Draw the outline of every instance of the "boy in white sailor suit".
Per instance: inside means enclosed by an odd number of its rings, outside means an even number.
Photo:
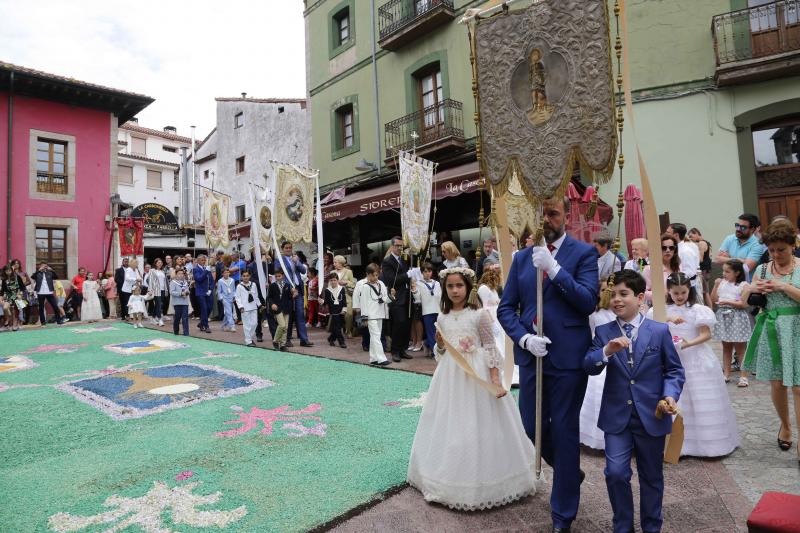
[[[353,306],[360,310],[362,320],[366,323],[369,333],[369,346],[370,364],[384,366],[391,364],[385,356],[381,340],[381,333],[383,322],[387,317],[388,292],[384,283],[378,279],[379,270],[376,264],[369,264],[366,268],[366,279],[360,281],[354,294]]]
[[[662,526],[663,474],[663,459],[665,436],[671,432],[672,419],[685,379],[685,374],[667,325],[647,319],[639,311],[644,298],[646,284],[640,273],[630,270],[615,272],[610,307],[618,319],[596,328],[594,341],[584,360],[584,369],[591,375],[597,375],[606,367],[606,379],[597,426],[604,431],[606,463],[605,473],[607,488],[613,511],[613,532],[618,533],[634,532],[634,514],[631,484],[631,458],[635,453],[640,489],[641,528],[645,532],[659,532]]]
[[[251,282],[249,272],[245,271],[241,273],[241,281],[236,290],[235,296],[236,304],[241,311],[245,343],[248,346],[255,347],[253,340],[258,320],[258,310],[260,303],[258,291],[256,284]]]

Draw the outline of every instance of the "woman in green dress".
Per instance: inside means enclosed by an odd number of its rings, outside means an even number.
[[[743,299],[747,298],[751,292],[766,295],[766,305],[756,318],[756,323],[745,358],[745,369],[756,372],[757,380],[770,380],[772,401],[781,423],[777,438],[779,447],[784,451],[792,447],[792,432],[787,393],[787,389],[791,386],[797,425],[800,430],[800,329],[800,259],[794,257],[793,252],[797,231],[790,221],[780,220],[769,225],[762,235],[762,243],[767,246],[771,261],[758,267],[754,274],[752,284],[744,291]],[[800,445],[798,445],[798,460],[800,465]]]

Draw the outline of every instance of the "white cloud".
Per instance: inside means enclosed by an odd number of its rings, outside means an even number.
[[[205,0],[189,2],[143,0],[128,2],[90,0],[78,1],[40,0],[33,2],[0,0],[0,18],[3,22],[3,36],[0,40],[0,60],[119,89],[143,93],[157,100],[139,115],[141,125],[158,129],[168,125],[177,126],[179,134],[190,135],[189,125],[197,125],[197,137],[202,138],[215,126],[215,96],[239,96],[242,91],[253,97],[305,97],[305,66],[303,4],[300,0],[215,1]]]

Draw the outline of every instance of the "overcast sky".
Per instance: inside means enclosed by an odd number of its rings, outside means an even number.
[[[173,124],[181,135],[190,135],[190,125],[197,125],[197,136],[202,139],[215,125],[215,96],[239,96],[242,91],[253,97],[305,97],[305,67],[303,5],[301,0],[241,0],[183,2],[143,0],[125,2],[89,0],[72,1],[52,0],[0,0],[0,18],[3,22],[0,40],[0,60],[119,89],[142,93],[155,98],[155,102],[138,115],[140,125],[157,129]]]

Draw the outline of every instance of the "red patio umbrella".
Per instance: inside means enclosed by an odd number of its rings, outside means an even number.
[[[646,233],[641,193],[635,185],[632,184],[627,186],[624,192],[625,208],[624,217],[625,215],[625,225],[626,241],[629,257],[632,255],[631,241],[636,238],[640,238],[644,237]]]

